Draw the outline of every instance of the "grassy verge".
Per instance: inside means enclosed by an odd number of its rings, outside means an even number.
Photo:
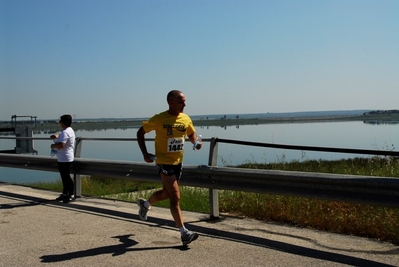
[[[373,238],[399,245],[399,209],[366,205],[358,204],[273,195],[221,190],[219,194],[220,212],[236,216],[245,216],[261,220],[277,222],[303,227],[344,234]],[[391,157],[375,157],[371,158],[360,158],[331,161],[324,161],[284,162],[269,164],[246,163],[235,167],[248,168],[267,169],[314,172],[382,176],[387,177],[399,177],[399,160]],[[85,177],[82,181],[82,191],[84,195],[105,196],[126,201],[136,201],[138,196],[146,198],[157,188],[161,188],[161,184],[136,182],[124,179],[115,179],[100,177]],[[181,208],[185,210],[208,213],[209,207],[208,191],[200,188],[181,187]],[[61,190],[61,183],[37,183],[32,186],[56,190]],[[164,201],[157,204],[157,206],[168,207],[168,202]]]

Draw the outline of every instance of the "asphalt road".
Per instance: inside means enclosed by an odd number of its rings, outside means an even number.
[[[57,192],[33,189],[26,187],[0,183],[0,266],[8,267],[17,266],[49,266],[188,266],[365,266],[370,267],[399,266],[399,247],[369,239],[285,226],[248,219],[223,217],[217,222],[208,221],[208,214],[184,212],[186,227],[199,233],[200,237],[186,248],[181,245],[180,235],[172,220],[168,209],[153,207],[148,214],[148,221],[141,221],[137,214],[138,209],[135,204],[96,198],[83,197],[74,202],[65,204],[53,200],[58,196]]]

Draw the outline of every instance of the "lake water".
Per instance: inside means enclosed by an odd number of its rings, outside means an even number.
[[[399,146],[399,124],[368,124],[358,121],[348,122],[287,123],[254,125],[242,125],[223,128],[215,126],[209,127],[196,127],[197,133],[207,139],[212,137],[257,142],[291,145],[380,150],[392,150],[397,151],[396,146]],[[247,162],[265,163],[297,160],[302,161],[310,159],[335,159],[355,157],[369,157],[366,155],[303,151],[287,150],[246,146],[220,143],[218,154],[218,166],[235,165]],[[102,141],[84,140],[82,148],[82,158],[89,158],[127,160],[139,162],[143,162],[142,156],[136,141]],[[16,169],[0,167],[0,180],[6,182],[21,183],[41,181],[51,181],[59,178],[58,173]],[[76,131],[76,136],[91,138],[136,138],[137,127],[126,129],[110,129],[98,131]],[[208,164],[209,143],[205,142],[201,151],[193,151],[190,146],[186,146],[184,163],[192,165]],[[51,140],[34,140],[34,148],[38,151],[38,155],[49,155]],[[0,150],[15,148],[15,140],[0,140]],[[153,142],[146,142],[149,152],[153,151]],[[48,134],[34,134],[34,137],[48,137]],[[155,136],[151,133],[146,136],[150,138]]]

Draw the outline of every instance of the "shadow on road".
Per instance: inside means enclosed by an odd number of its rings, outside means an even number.
[[[301,256],[354,266],[383,267],[395,266],[369,260],[337,253],[324,251],[305,247],[293,244],[262,238],[247,234],[215,229],[210,223],[208,228],[196,225],[195,222],[188,222],[187,225],[190,229],[195,231],[202,235],[212,238],[217,238],[224,239],[229,242],[239,242],[255,246],[259,246]],[[83,202],[79,204],[79,200],[68,204],[64,204],[46,199],[0,191],[0,196],[10,199],[10,203],[0,205],[0,209],[10,209],[40,205],[48,205],[52,207],[67,209],[111,218],[117,220],[122,220],[126,221],[137,220],[137,223],[142,223],[138,215],[114,210],[87,206]],[[178,249],[182,251],[189,249],[188,247],[178,246],[161,246],[135,249],[134,246],[139,243],[132,239],[134,233],[111,237],[119,239],[120,244],[98,247],[85,250],[53,255],[44,255],[40,257],[43,262],[56,262],[69,260],[75,258],[88,257],[103,254],[109,254],[116,256],[124,254],[128,252],[165,249]],[[148,218],[148,222],[154,223],[162,227],[168,224],[173,225],[171,220],[152,218]],[[388,252],[376,252],[374,253],[395,254],[399,253],[399,249],[395,249]]]

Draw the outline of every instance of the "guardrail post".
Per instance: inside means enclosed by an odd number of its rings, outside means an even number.
[[[80,174],[74,174],[75,195],[75,197],[81,197],[81,178]],[[81,157],[82,143],[83,140],[79,137],[78,136],[75,140],[75,149],[74,154],[75,158],[79,158]]]
[[[217,220],[219,217],[219,204],[218,189],[209,189],[209,193],[210,211],[210,219],[213,220]],[[210,142],[210,146],[208,164],[210,166],[217,166],[218,148],[218,146],[217,137],[213,137]]]

